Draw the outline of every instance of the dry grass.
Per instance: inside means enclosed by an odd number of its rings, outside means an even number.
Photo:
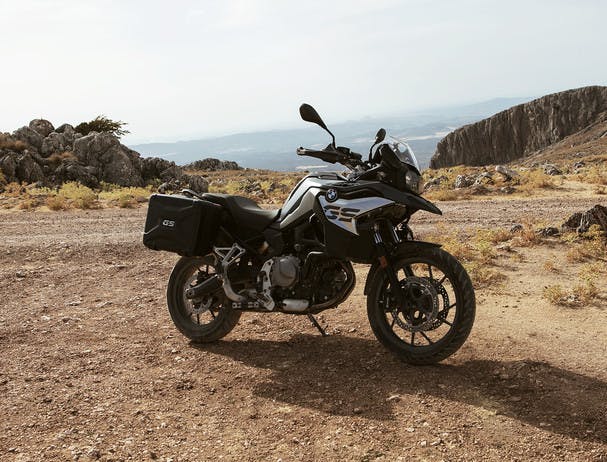
[[[605,186],[595,185],[593,189],[593,193],[599,195],[603,195],[607,194],[607,187]]]
[[[50,210],[54,210],[52,211],[64,210],[68,208],[67,200],[66,200],[65,196],[56,195],[52,195],[46,198],[46,204]]]
[[[97,204],[97,194],[91,189],[76,182],[69,182],[62,185],[57,194],[59,196],[63,196],[70,207],[82,209],[87,209],[95,207]]]
[[[525,195],[534,195],[538,190],[551,189],[558,189],[560,185],[563,181],[562,178],[558,179],[558,185],[555,177],[545,174],[542,169],[532,169],[534,170],[519,171],[520,176],[516,178],[514,182],[517,186],[517,191]]]
[[[548,260],[544,262],[543,267],[544,270],[550,272],[555,273],[559,273],[560,269],[558,265],[552,260]]]
[[[120,187],[115,185],[111,185],[106,183],[102,183],[102,190],[98,196],[99,199],[105,201],[111,205],[117,205],[121,208],[134,208],[140,203],[148,202],[147,201],[150,195],[154,192],[155,188],[151,186],[145,187]]]
[[[599,295],[599,291],[593,281],[586,281],[576,285],[570,290],[563,289],[559,284],[545,287],[543,291],[543,297],[554,305],[573,307],[585,306],[594,303]]]
[[[73,152],[69,151],[64,151],[66,152],[58,153],[54,153],[50,156],[48,158],[48,162],[52,165],[57,166],[66,160],[76,161],[76,157]]]
[[[561,240],[571,245],[566,254],[566,260],[572,263],[596,260],[607,260],[607,245],[605,237],[600,226],[596,225],[592,225],[587,233],[580,235],[576,233],[567,233],[562,236]]]
[[[27,149],[28,145],[22,141],[13,139],[9,134],[5,133],[0,133],[0,149],[5,149],[20,152]]]
[[[583,171],[572,177],[581,182],[604,186],[607,185],[607,166],[605,162],[592,165],[583,168]]]
[[[454,201],[470,199],[471,195],[470,191],[463,189],[437,189],[426,192],[424,195],[428,200],[437,201]]]

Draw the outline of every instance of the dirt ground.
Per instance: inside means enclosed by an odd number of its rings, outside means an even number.
[[[189,343],[172,325],[165,304],[166,281],[177,256],[145,249],[140,242],[146,209],[0,213],[0,454],[0,460],[160,460],[164,461],[231,460],[399,460],[460,461],[502,460],[607,461],[607,304],[602,297],[593,305],[575,309],[552,306],[541,297],[545,285],[573,283],[576,267],[567,267],[562,243],[517,250],[521,258],[500,260],[499,267],[508,277],[500,287],[477,291],[477,322],[468,341],[460,351],[439,366],[411,367],[396,360],[377,343],[368,325],[362,289],[367,269],[357,265],[358,286],[347,302],[318,316],[332,335],[323,339],[304,316],[244,314],[235,330],[221,342],[201,347]],[[428,231],[439,221],[455,227],[508,227],[527,215],[551,223],[595,204],[597,199],[541,199],[443,203],[444,217],[419,216],[413,230]],[[546,273],[542,265],[547,258],[559,263],[559,273]]]

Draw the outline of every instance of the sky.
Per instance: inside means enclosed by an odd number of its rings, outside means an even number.
[[[607,85],[606,33],[607,1],[597,0],[457,0],[305,0],[144,1],[80,0],[0,0],[0,131],[11,131],[40,116],[58,125],[65,122],[75,124],[101,114],[127,122],[131,134],[123,139],[128,143],[182,140],[240,132],[301,126],[297,109],[302,102],[312,103],[328,123],[377,116],[401,114],[426,108],[478,102],[497,97],[535,96],[587,85]]]

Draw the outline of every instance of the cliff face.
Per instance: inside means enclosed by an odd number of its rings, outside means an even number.
[[[481,165],[506,163],[521,158],[553,144],[583,129],[604,118],[607,107],[607,86],[591,86],[548,95],[524,104],[518,105],[473,124],[464,126],[449,134],[438,143],[436,151],[430,162],[430,168],[439,168],[463,164],[476,166]]]

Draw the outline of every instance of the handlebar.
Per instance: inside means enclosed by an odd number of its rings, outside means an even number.
[[[346,165],[351,164],[361,164],[362,155],[352,152],[348,152],[348,153],[338,150],[343,148],[333,149],[326,148],[323,150],[316,150],[300,147],[297,150],[297,154],[301,156],[308,156],[317,158],[330,163],[341,163]]]

